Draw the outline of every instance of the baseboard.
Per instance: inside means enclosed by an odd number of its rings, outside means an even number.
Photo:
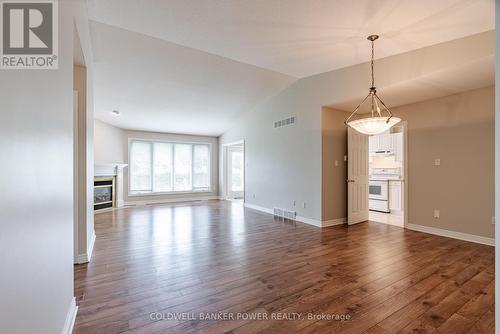
[[[296,216],[295,220],[306,224],[318,227],[325,227],[337,225],[344,224],[347,222],[347,218],[333,219],[335,220],[322,221],[305,217],[300,216]],[[271,209],[256,205],[247,203],[244,203],[244,206],[248,208],[263,212],[268,214],[273,215],[273,210]]]
[[[263,207],[252,204],[246,203],[244,203],[244,205],[245,207],[259,211],[273,215],[273,211],[274,210]]]
[[[77,264],[81,264],[90,262],[93,252],[93,250],[96,238],[95,231],[94,231],[90,240],[89,239],[89,244],[86,253],[79,254],[76,256],[75,263]]]
[[[87,260],[88,257],[86,253],[82,253],[84,254],[78,254],[75,259],[75,264],[81,264],[89,262]]]
[[[319,220],[308,218],[300,216],[296,216],[296,221],[298,221],[306,224],[311,225],[318,227],[323,227],[322,224],[323,223]]]
[[[70,303],[70,304],[66,317],[65,321],[64,326],[61,333],[64,334],[71,334],[73,331],[73,329],[78,309],[78,306],[76,306],[76,299],[77,298],[73,297]]]
[[[340,225],[345,224],[347,223],[347,219],[345,216],[344,218],[340,218],[331,220],[328,220],[322,221],[321,227],[326,227]]]
[[[495,239],[493,238],[484,237],[466,233],[459,232],[437,228],[419,225],[413,224],[406,224],[405,227],[411,230],[447,237],[477,243],[491,246],[495,246]]]
[[[221,198],[218,196],[201,196],[199,197],[192,197],[178,198],[156,199],[149,200],[135,201],[130,201],[124,202],[124,206],[138,206],[154,204],[170,203],[185,202],[196,201],[213,200],[217,200]]]

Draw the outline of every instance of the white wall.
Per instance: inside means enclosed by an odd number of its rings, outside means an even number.
[[[245,199],[247,203],[267,208],[279,207],[296,209],[298,216],[321,221],[321,164],[321,115],[322,107],[345,101],[358,96],[365,96],[369,82],[369,64],[365,63],[302,79],[296,82],[279,94],[255,108],[240,119],[235,126],[220,137],[220,145],[239,140],[245,140],[246,178]],[[377,87],[381,91],[386,87],[402,85],[415,80],[425,80],[426,76],[461,64],[483,59],[493,54],[492,32],[488,32],[463,39],[436,45],[410,52],[377,60]],[[273,122],[291,115],[298,117],[296,126],[273,129]],[[291,206],[295,199],[297,207]]]
[[[48,334],[61,333],[74,295],[73,288],[73,82],[73,70],[73,3],[64,1],[59,1],[59,70],[0,70],[0,154],[1,158],[0,189],[2,196],[0,203],[0,252],[1,256],[0,293],[0,332],[5,333],[27,334],[31,333]]]
[[[94,122],[94,156],[95,164],[125,163],[126,159],[126,148],[124,145],[124,131],[121,129],[96,119]]]

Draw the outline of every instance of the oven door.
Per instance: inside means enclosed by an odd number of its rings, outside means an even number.
[[[369,199],[383,200],[386,201],[388,200],[388,181],[369,180]]]

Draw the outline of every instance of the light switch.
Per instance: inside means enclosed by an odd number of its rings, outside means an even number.
[[[335,160],[334,163],[335,167],[338,167],[339,165],[339,164],[338,160]]]
[[[435,209],[434,212],[434,218],[439,219],[440,217],[440,210]]]
[[[435,158],[434,161],[434,165],[436,166],[440,166],[441,164],[440,158]]]

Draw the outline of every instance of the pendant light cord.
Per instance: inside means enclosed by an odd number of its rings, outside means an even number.
[[[372,39],[371,44],[371,87],[374,87],[374,42]]]

